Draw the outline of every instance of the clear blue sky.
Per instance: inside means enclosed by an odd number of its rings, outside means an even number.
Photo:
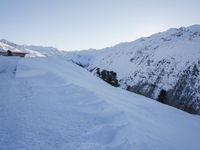
[[[200,24],[200,17],[199,13],[200,5],[200,0],[0,0],[0,37],[20,44],[31,44],[57,47],[58,49],[71,50],[93,48],[101,48],[114,45],[120,42],[128,41],[132,41],[142,36],[147,36],[153,33],[165,30],[172,27],[188,26],[194,24]]]

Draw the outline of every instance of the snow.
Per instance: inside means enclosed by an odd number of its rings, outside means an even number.
[[[57,56],[53,57],[22,58],[12,57],[0,57],[0,150],[36,150],[40,149],[49,150],[64,150],[68,149],[73,150],[127,150],[131,149],[142,150],[189,150],[198,150],[200,145],[199,141],[200,137],[200,117],[186,113],[174,108],[170,107],[136,94],[112,87],[82,68]]]
[[[88,50],[74,51],[68,52],[64,52],[59,56],[65,57],[63,58],[74,63],[81,65],[85,67],[89,66],[92,61],[99,55],[103,54],[106,51],[104,50],[98,50],[94,49],[90,49]]]
[[[193,32],[200,32],[200,25],[196,24],[194,25],[192,25],[188,27],[189,30]]]
[[[35,47],[33,46],[18,45],[14,43],[8,41],[4,39],[3,39],[1,40],[0,41],[0,51],[7,51],[9,50],[13,52],[21,52],[28,53],[24,56],[27,57],[45,57],[46,55],[47,54],[43,53],[40,52],[38,47],[36,45]],[[41,51],[45,48],[44,47],[40,47]],[[47,51],[48,48],[44,49]],[[48,52],[50,53],[50,49]]]
[[[0,41],[0,46],[1,50],[7,51],[8,50],[13,49],[13,47],[4,43]]]
[[[193,26],[177,28],[172,28],[166,31],[151,35],[152,36],[141,38],[132,42],[121,43],[115,46],[109,48],[101,49],[102,53],[99,54],[94,57],[91,60],[87,68],[89,70],[93,70],[94,75],[96,72],[95,68],[98,68],[116,72],[117,74],[117,79],[119,80],[121,88],[126,89],[128,85],[132,86],[137,85],[142,82],[143,83],[147,83],[150,85],[154,85],[156,84],[156,88],[151,97],[156,99],[161,89],[168,91],[174,87],[183,71],[189,67],[193,67],[194,64],[199,64],[200,50],[200,25],[193,25]],[[198,97],[199,93],[195,92],[193,97]],[[158,85],[157,83],[158,75],[160,79]],[[196,81],[197,85],[199,85],[199,81]],[[197,88],[193,91],[199,91]],[[159,75],[162,74],[160,77]]]

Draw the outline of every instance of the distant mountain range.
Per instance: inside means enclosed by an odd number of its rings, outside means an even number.
[[[4,39],[3,39],[1,40],[0,41],[0,51],[5,51],[9,50],[15,52],[24,52],[28,53],[27,56],[28,57],[42,57],[54,55],[60,52],[59,51],[59,50],[53,47],[45,47],[41,46],[25,45],[19,45],[12,42],[8,41]]]

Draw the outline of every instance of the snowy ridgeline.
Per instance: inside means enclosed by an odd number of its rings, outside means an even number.
[[[181,109],[191,113],[200,114],[200,43],[200,25],[194,25],[186,28],[182,27],[178,29],[174,28],[168,30],[164,32],[158,33],[146,38],[141,38],[132,42],[122,43],[112,47],[100,50],[100,52],[90,58],[86,68],[96,74],[100,68],[100,72],[104,70],[108,71],[112,71],[117,74],[117,78],[121,88],[161,101],[161,102]],[[82,55],[82,52],[74,54],[81,55],[78,57],[72,57],[74,62],[76,62],[85,64],[86,56],[90,56],[88,50],[88,55]]]
[[[4,39],[0,40],[0,52],[4,52],[10,50],[8,51],[17,52],[22,52],[27,53],[26,56],[27,57],[44,57],[48,56],[57,55],[61,52],[55,48],[51,47],[36,46],[28,45],[19,45],[8,41]]]
[[[189,114],[169,106],[150,100],[147,98],[118,88],[112,87],[82,68],[57,56],[53,57],[28,58],[6,57],[0,57],[0,150],[36,150],[40,149],[49,150],[117,150],[130,150],[134,149],[141,150],[199,150],[200,145],[199,141],[200,137],[200,117]]]

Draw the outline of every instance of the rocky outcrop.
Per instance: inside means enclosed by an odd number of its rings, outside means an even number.
[[[96,68],[96,73],[98,77],[99,77],[111,85],[115,87],[119,87],[119,83],[117,77],[117,73],[116,73],[113,71],[102,70],[101,72],[100,68]]]

